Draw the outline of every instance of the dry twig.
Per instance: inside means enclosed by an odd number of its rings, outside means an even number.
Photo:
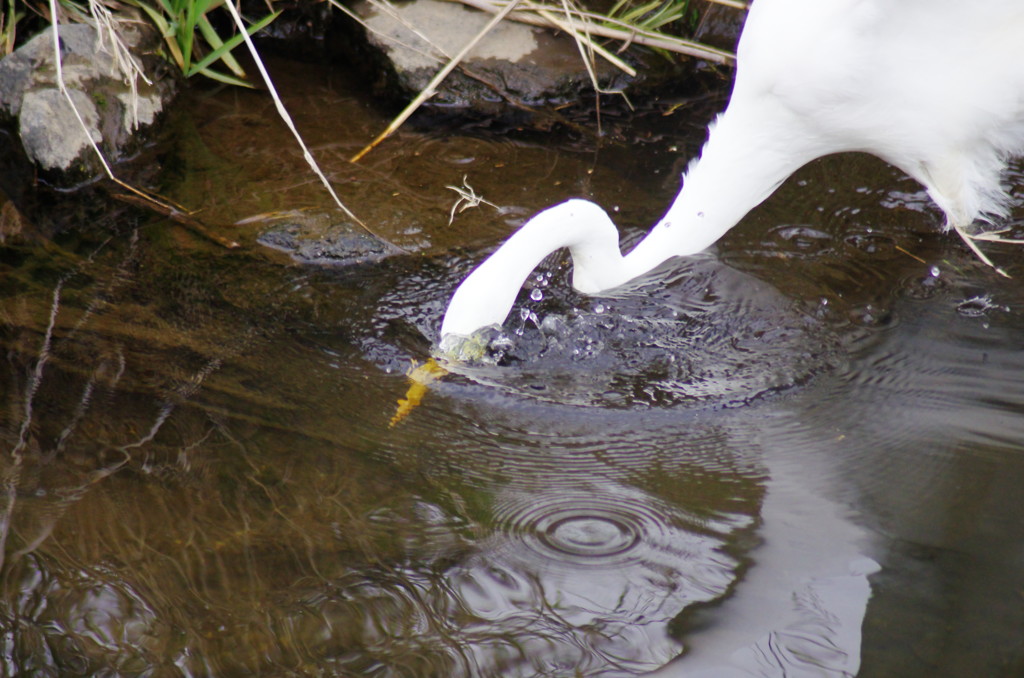
[[[477,207],[481,204],[486,204],[496,209],[500,209],[498,206],[479,195],[475,191],[468,183],[468,178],[465,174],[463,177],[462,186],[457,186],[449,185],[445,187],[456,192],[459,196],[451,208],[448,225],[450,226],[453,222],[456,214],[460,214],[466,210]]]

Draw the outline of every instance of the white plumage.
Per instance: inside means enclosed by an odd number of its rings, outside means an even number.
[[[1024,0],[755,0],[738,45],[736,78],[729,105],[712,125],[700,158],[692,162],[683,178],[683,187],[665,215],[629,255],[621,256],[616,228],[602,208],[583,200],[568,200],[533,217],[458,287],[442,323],[441,336],[468,336],[482,327],[503,323],[523,282],[537,264],[552,251],[568,246],[574,262],[573,286],[591,295],[621,285],[674,256],[693,254],[711,245],[804,164],[823,155],[858,150],[876,155],[920,182],[945,214],[948,224],[971,242],[963,229],[973,222],[1006,216],[1008,198],[1000,179],[1010,157],[1024,154]]]

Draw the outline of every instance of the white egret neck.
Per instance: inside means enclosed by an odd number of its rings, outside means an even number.
[[[574,199],[543,211],[530,220],[458,287],[446,312],[440,333],[467,337],[480,328],[504,322],[520,288],[534,267],[552,251],[567,246],[574,261],[573,285],[583,293],[597,294],[637,277],[671,257],[696,253],[716,241],[801,166],[822,155],[859,150],[877,155],[921,183],[958,233],[980,254],[965,231],[976,219],[991,220],[1006,215],[1009,198],[1001,180],[1009,158],[1024,153],[1024,0],[758,0],[752,4],[737,51],[736,79],[728,107],[712,126],[700,157],[690,164],[673,204],[644,240],[624,258],[620,253],[617,229],[600,206]]]

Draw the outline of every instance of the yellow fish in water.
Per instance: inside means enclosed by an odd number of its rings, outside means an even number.
[[[389,428],[394,427],[408,416],[421,402],[428,391],[430,384],[448,374],[447,370],[436,362],[432,357],[422,364],[417,364],[414,360],[407,375],[410,385],[404,398],[399,398],[397,410],[389,422]]]

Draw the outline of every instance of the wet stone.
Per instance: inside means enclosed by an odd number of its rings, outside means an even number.
[[[495,27],[470,51],[457,68],[438,87],[429,104],[493,115],[545,104],[573,103],[579,101],[581,92],[592,90],[592,82],[575,41],[567,35],[506,20]],[[369,3],[360,2],[354,7],[367,25],[366,39],[375,57],[378,81],[388,93],[401,99],[411,99],[424,89],[440,68],[478,34],[491,18],[491,14],[454,3],[435,0],[415,0],[399,5],[389,5],[389,12]],[[594,64],[595,74],[603,90],[632,92],[639,85],[662,84],[678,76],[678,67],[669,66],[663,57],[635,50],[617,55],[637,68],[639,75],[632,77],[598,57]]]
[[[35,167],[26,177],[38,172],[50,184],[62,187],[74,186],[99,174],[102,168],[91,147],[90,138],[99,145],[109,161],[115,161],[136,150],[140,144],[139,131],[153,125],[176,92],[176,84],[164,61],[152,55],[160,37],[140,23],[126,23],[118,33],[123,45],[133,56],[146,75],[136,78],[135,91],[125,81],[108,44],[103,44],[93,27],[81,23],[60,26],[60,49],[63,80],[81,118],[81,124],[59,88],[55,66],[52,29],[48,28],[0,61],[0,121],[11,130],[11,135],[0,135],[0,141],[4,146],[16,144],[17,148],[0,150],[4,155],[16,155]],[[5,185],[8,194],[18,194],[18,189]]]

